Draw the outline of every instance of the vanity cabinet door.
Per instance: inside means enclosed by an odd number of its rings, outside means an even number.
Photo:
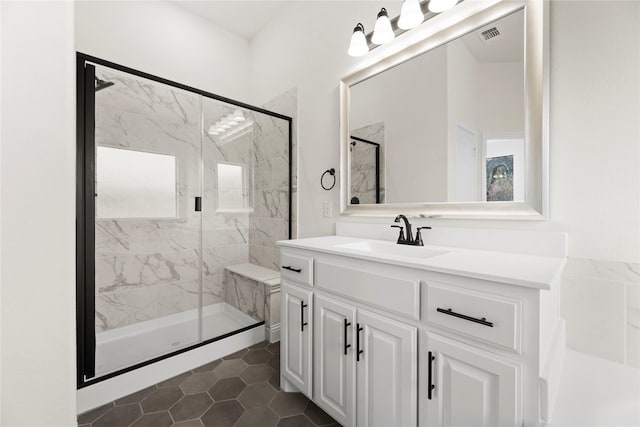
[[[281,287],[281,320],[284,324],[283,333],[281,340],[281,370],[283,377],[292,383],[297,389],[310,398],[312,397],[312,343],[313,309],[312,299],[313,293],[309,290],[294,285],[287,281],[283,281]]]
[[[421,337],[420,362],[420,427],[469,426],[522,426],[520,406],[520,389],[519,384],[520,366],[517,362],[513,362],[443,337],[422,332]]]
[[[322,295],[315,295],[314,317],[314,401],[340,424],[346,427],[355,426],[355,336],[354,331],[356,327],[356,307]]]
[[[356,338],[357,402],[357,427],[415,427],[417,423],[417,333],[416,328],[366,311],[358,309],[356,329]]]

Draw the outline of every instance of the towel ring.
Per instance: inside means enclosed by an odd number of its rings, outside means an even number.
[[[334,187],[336,183],[335,168],[330,168],[332,169],[328,169],[322,174],[321,179],[321,185],[324,190],[328,191],[334,188]],[[326,174],[331,174],[329,175],[333,177],[333,182],[330,187],[326,187],[324,184],[324,178]]]

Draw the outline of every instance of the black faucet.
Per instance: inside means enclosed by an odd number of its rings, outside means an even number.
[[[398,244],[412,244],[413,242],[413,236],[411,227],[412,227],[409,221],[406,216],[402,215],[398,215],[393,222],[398,223],[402,220],[404,221],[406,231],[405,235],[406,237],[404,241],[398,240]]]
[[[415,239],[413,237],[411,225],[406,216],[402,215],[398,215],[393,222],[398,223],[402,220],[404,221],[406,232],[406,238],[402,226],[393,225],[390,227],[399,228],[400,232],[397,242],[397,244],[413,245],[418,246],[424,246],[423,241],[421,235],[421,229],[431,229],[431,227],[417,227],[417,233]]]

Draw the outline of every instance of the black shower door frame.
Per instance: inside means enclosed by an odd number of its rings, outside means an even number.
[[[139,368],[217,341],[238,333],[263,325],[264,321],[199,343],[128,367],[99,377],[95,379],[95,348],[96,344],[95,327],[95,80],[95,64],[143,78],[209,98],[287,121],[289,134],[288,147],[289,166],[288,223],[288,239],[292,238],[292,189],[293,153],[292,118],[284,115],[192,87],[83,53],[77,52],[76,57],[76,137],[77,141],[76,206],[76,328],[77,360],[77,388],[80,389]]]

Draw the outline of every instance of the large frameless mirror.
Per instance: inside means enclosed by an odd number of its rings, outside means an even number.
[[[392,215],[399,211],[417,216],[525,218],[538,219],[547,215],[548,152],[546,108],[547,96],[547,7],[541,2],[519,2],[503,1],[470,13],[458,12],[462,17],[456,21],[456,8],[451,10],[451,24],[408,47],[346,77],[341,83],[342,213],[346,215]]]

